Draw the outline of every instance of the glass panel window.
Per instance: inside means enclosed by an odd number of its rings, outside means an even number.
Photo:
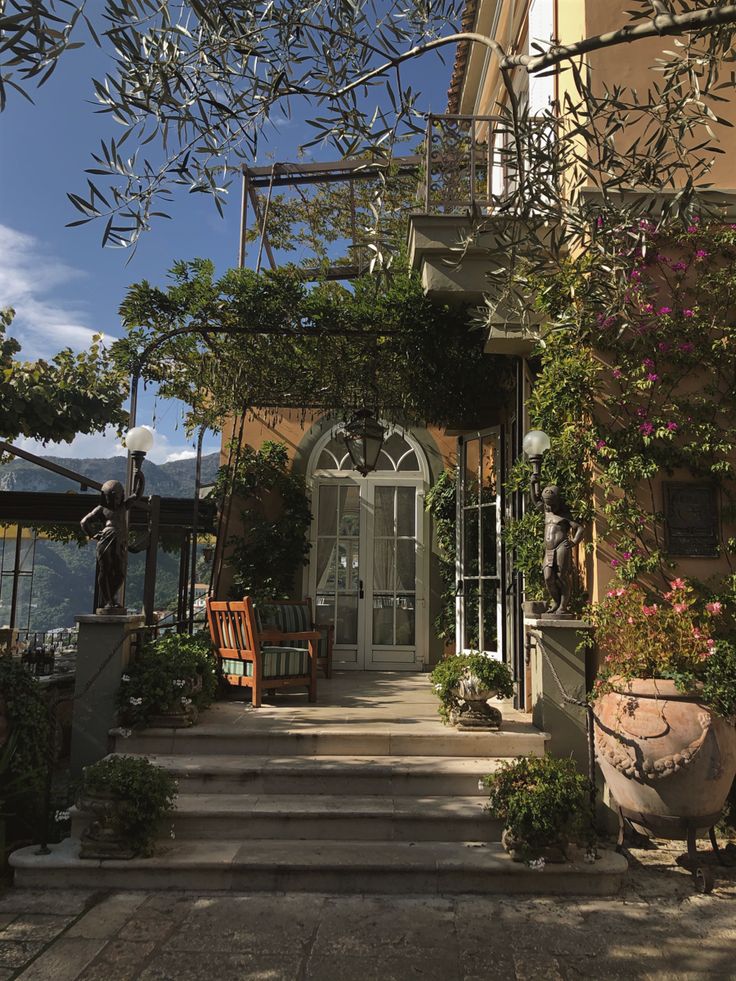
[[[400,539],[397,543],[397,579],[396,588],[400,591],[413,591],[415,587],[416,577],[416,552],[414,540]]]
[[[376,537],[394,537],[394,512],[395,488],[386,486],[377,486],[375,490],[374,511],[375,520],[374,525],[374,533]]]
[[[400,487],[396,489],[397,497],[397,533],[399,537],[414,537],[416,532],[416,490],[412,487]]]
[[[396,608],[396,636],[395,643],[399,646],[413,646],[415,643],[415,598],[413,594],[397,595]]]
[[[358,485],[352,485],[340,487],[340,500],[339,533],[341,537],[358,537],[360,530],[360,506]]]
[[[497,438],[493,436],[484,438],[482,446],[481,493],[481,503],[495,502],[497,495],[497,471],[498,467],[497,454]]]
[[[464,612],[463,623],[464,627],[463,648],[471,650],[479,650],[479,625],[478,621],[479,609],[479,595],[478,591],[479,585],[478,580],[472,580],[464,579]]]
[[[496,581],[484,580],[482,584],[482,624],[483,628],[482,649],[486,651],[499,652],[498,623],[498,585]]]
[[[478,510],[473,508],[463,510],[463,578],[479,575],[478,534]]]
[[[337,599],[337,609],[335,629],[335,643],[342,645],[353,645],[357,644],[358,597],[357,593],[346,595],[340,595]]]
[[[335,486],[322,486],[319,490],[318,529],[318,535],[331,535],[335,533],[338,488]]]
[[[498,573],[497,564],[497,517],[496,506],[488,505],[481,508],[482,538],[482,574],[486,576],[494,576]]]
[[[376,539],[374,543],[374,556],[373,587],[375,592],[388,592],[393,594],[395,582],[395,544],[393,538],[389,539]]]
[[[381,646],[392,646],[394,642],[394,608],[392,595],[374,594],[373,607],[373,644]]]
[[[478,490],[480,442],[479,438],[465,441],[465,464],[464,487],[464,505],[467,506],[477,503],[479,498]]]

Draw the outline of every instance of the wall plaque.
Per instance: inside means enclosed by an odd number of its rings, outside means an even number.
[[[706,483],[663,481],[665,519],[668,554],[676,556],[691,556],[712,557],[719,555],[719,523],[717,493],[715,485]]]

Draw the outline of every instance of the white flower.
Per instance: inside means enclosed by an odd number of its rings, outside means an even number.
[[[70,819],[70,812],[67,808],[66,810],[59,810],[55,812],[55,821],[59,823],[66,821]]]
[[[545,868],[545,859],[542,857],[538,857],[540,858],[530,860],[527,864],[529,868],[535,870],[540,871]]]
[[[126,674],[123,674],[121,678],[121,682],[126,683],[130,682],[130,676]]]
[[[486,789],[483,777],[478,780],[478,789],[481,791],[485,791]]]
[[[435,684],[434,689],[437,691],[441,691],[442,687],[440,684]]]
[[[187,706],[191,703],[191,699],[188,698],[182,695],[181,700],[181,704],[185,706]]]
[[[127,728],[118,728],[117,733],[123,738],[129,738],[132,734],[132,730]]]
[[[172,825],[170,832],[170,837],[171,839],[175,839],[176,837],[175,832],[173,827]]]
[[[137,698],[133,697],[129,698],[129,703],[134,706],[138,706],[141,705],[143,700],[142,697]]]
[[[597,856],[596,849],[593,847],[587,849],[585,854],[584,859],[586,863],[593,863],[597,860]]]
[[[180,688],[184,687],[186,684],[186,680],[182,679],[177,679],[173,681],[173,685]]]

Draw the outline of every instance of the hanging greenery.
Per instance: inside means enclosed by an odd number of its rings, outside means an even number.
[[[425,499],[425,509],[432,516],[437,546],[440,577],[442,585],[441,608],[434,622],[436,636],[446,641],[453,639],[455,635],[456,577],[456,501],[458,476],[456,468],[444,470],[427,493]]]
[[[295,575],[304,564],[309,550],[308,533],[311,520],[310,505],[303,478],[291,471],[287,449],[284,444],[267,441],[257,450],[246,446],[237,462],[230,482],[225,471],[221,471],[216,491],[223,495],[229,487],[240,504],[240,533],[230,537],[228,544],[231,549],[227,560],[233,571],[232,595],[236,598],[248,595],[255,599],[287,598],[293,594]]]
[[[736,448],[736,330],[732,313],[736,305],[736,226],[691,217],[688,224],[659,227],[642,219],[627,237],[611,234],[606,250],[579,261],[571,258],[558,275],[526,280],[550,326],[539,355],[537,380],[529,404],[531,422],[551,434],[553,447],[544,459],[542,480],[558,482],[574,512],[589,520],[595,510],[614,554],[610,564],[626,582],[644,578],[654,588],[667,588],[675,563],[667,554],[663,514],[655,477],[686,473],[717,488],[726,530],[736,516],[733,455]],[[537,582],[543,527],[536,511],[508,527],[507,543],[517,548],[517,565],[533,584]],[[736,574],[700,583],[706,594],[722,599],[731,611],[736,593]],[[519,459],[510,476],[509,489],[527,486],[530,465]],[[725,531],[719,545],[719,554],[729,559],[736,554],[736,540]],[[613,254],[618,275],[613,275],[608,256]]]
[[[216,281],[212,263],[205,260],[177,263],[171,271],[172,283],[164,290],[143,282],[132,285],[120,309],[129,336],[112,346],[115,358],[129,369],[140,362],[141,351],[152,342],[163,342],[142,367],[144,378],[160,383],[162,396],[180,398],[192,407],[187,421],[190,428],[203,423],[216,428],[226,418],[249,407],[312,408],[349,412],[364,407],[391,421],[444,424],[476,415],[500,396],[510,371],[503,359],[485,356],[483,331],[469,329],[467,311],[434,304],[424,294],[418,275],[400,268],[387,277],[362,277],[348,287],[332,282],[310,288],[293,266],[262,274],[235,268]],[[168,341],[168,334],[182,331]]]

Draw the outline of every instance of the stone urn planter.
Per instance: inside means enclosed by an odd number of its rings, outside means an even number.
[[[736,728],[701,701],[697,693],[684,694],[678,691],[673,681],[656,679],[617,681],[613,678],[614,689],[597,698],[594,705],[596,754],[606,783],[624,815],[643,828],[666,837],[685,837],[688,826],[700,830],[708,829],[718,821],[736,773]]]
[[[502,722],[502,715],[499,709],[488,704],[489,699],[498,696],[498,690],[489,688],[471,669],[466,669],[455,690],[456,700],[456,706],[452,709],[450,714],[451,722],[459,729],[464,730],[468,729],[495,730],[500,729]]]
[[[139,850],[134,848],[120,829],[120,812],[130,802],[115,797],[111,794],[83,792],[77,800],[77,808],[89,816],[89,820],[80,837],[80,857],[84,859],[130,859],[139,854]]]

